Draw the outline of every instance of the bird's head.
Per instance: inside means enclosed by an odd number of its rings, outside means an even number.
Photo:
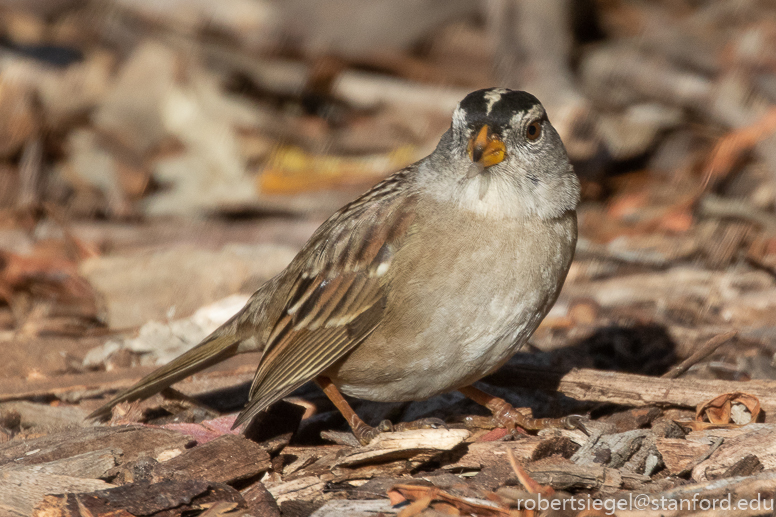
[[[450,195],[463,206],[477,212],[506,217],[531,217],[553,218],[576,208],[579,200],[579,182],[571,166],[564,146],[557,132],[550,123],[544,108],[537,98],[527,92],[496,88],[474,91],[463,99],[453,113],[451,128],[443,137],[427,164],[445,177],[442,189],[437,195]]]

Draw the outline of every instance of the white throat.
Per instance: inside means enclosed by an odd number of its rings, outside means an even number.
[[[525,219],[532,218],[553,219],[562,215],[568,210],[575,210],[578,200],[576,177],[573,173],[565,176],[560,184],[552,185],[545,183],[534,184],[527,178],[527,174],[518,173],[510,177],[500,174],[472,169],[468,174],[447,174],[442,177],[445,181],[440,181],[440,177],[429,170],[419,171],[418,185],[423,192],[432,196],[435,200],[445,203],[455,203],[462,209],[478,216],[496,220],[507,219]],[[475,164],[470,164],[471,168],[477,168]]]

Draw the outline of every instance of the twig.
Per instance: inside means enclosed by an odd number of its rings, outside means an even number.
[[[39,200],[40,181],[42,157],[42,145],[39,138],[35,138],[28,141],[25,145],[23,149],[19,165],[20,186],[17,201],[17,207],[21,209],[30,209],[35,207]]]
[[[766,415],[766,421],[773,421],[776,414],[776,381],[763,380],[737,381],[695,379],[668,379],[615,372],[580,369],[566,373],[549,371],[545,369],[514,366],[507,370],[513,386],[518,386],[549,391],[557,391],[572,398],[582,401],[604,402],[637,407],[654,405],[693,408],[716,394],[744,391],[758,398]]]
[[[664,374],[661,378],[668,379],[673,379],[678,377],[687,371],[691,367],[715,352],[720,346],[728,342],[737,335],[737,331],[731,331],[726,333],[718,335],[710,339],[703,345],[686,359]]]

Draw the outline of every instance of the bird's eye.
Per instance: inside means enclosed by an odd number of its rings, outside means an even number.
[[[526,131],[526,138],[530,141],[536,141],[541,135],[542,127],[540,121],[535,121],[527,126]]]

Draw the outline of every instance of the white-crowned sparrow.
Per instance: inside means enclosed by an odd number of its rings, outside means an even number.
[[[573,257],[577,235],[576,209],[579,198],[579,184],[562,143],[538,99],[526,92],[495,88],[476,91],[466,96],[453,113],[452,124],[431,155],[392,175],[333,215],[318,229],[287,268],[256,291],[244,308],[196,347],[151,374],[91,415],[105,417],[118,402],[145,398],[195,372],[241,352],[264,351],[250,391],[250,401],[234,424],[240,425],[308,381],[316,379],[349,422],[358,439],[364,444],[378,433],[357,417],[339,393],[374,401],[406,401],[423,399],[456,389],[492,410],[500,423],[536,427],[552,423],[523,417],[505,402],[473,388],[471,384],[502,366],[528,339],[557,299]]]

